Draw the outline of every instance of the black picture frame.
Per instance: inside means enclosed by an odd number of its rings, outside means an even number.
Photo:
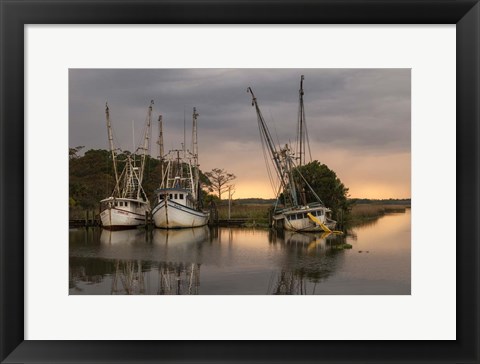
[[[1,317],[0,360],[4,363],[22,363],[165,362],[223,362],[227,363],[304,362],[332,362],[355,363],[361,362],[406,363],[479,363],[479,197],[480,55],[480,6],[477,0],[376,0],[317,1],[313,0],[257,1],[248,0],[238,1],[166,1],[70,0],[38,1],[0,0],[1,30],[1,50],[0,197]],[[24,126],[24,24],[208,24],[456,24],[457,95],[456,146],[457,215],[456,219],[457,295],[457,339],[453,341],[155,341],[24,341],[24,177]]]

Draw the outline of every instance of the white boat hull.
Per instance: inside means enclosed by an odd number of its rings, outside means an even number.
[[[145,224],[145,213],[150,210],[148,202],[146,202],[139,200],[119,198],[113,198],[111,197],[101,201],[103,208],[100,214],[102,225],[105,229],[115,230],[133,228]]]
[[[111,229],[132,228],[141,225],[145,224],[145,216],[140,214],[114,208],[108,208],[101,212],[100,216],[101,218],[102,225],[104,228]]]
[[[167,201],[163,200],[152,210],[152,216],[155,226],[155,227],[169,229],[198,227],[208,224],[209,214],[204,212],[198,211],[172,201],[168,200]]]

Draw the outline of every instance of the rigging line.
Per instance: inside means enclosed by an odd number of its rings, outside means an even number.
[[[303,175],[298,169],[295,165],[293,161],[292,162],[293,166],[293,170],[295,170],[300,176],[310,190],[313,194],[316,199],[323,205],[325,205],[318,195],[316,193],[309,183],[306,180]]]
[[[271,171],[270,163],[269,162],[270,158],[267,154],[267,147],[266,147],[264,139],[262,135],[262,130],[260,124],[260,122],[258,122],[258,126],[260,134],[261,145],[262,147],[262,152],[264,156],[264,160],[266,165],[267,173],[268,178],[274,194],[276,190],[274,180]]]
[[[271,186],[272,186],[273,191],[274,195],[277,188],[277,184],[276,186],[275,180],[271,171],[271,166],[269,162],[270,159],[267,155],[268,152],[267,151],[266,140],[265,142],[264,138],[261,138],[262,145],[265,161],[267,169],[267,171]]]
[[[280,181],[282,182],[281,169],[278,158],[278,156],[275,151],[273,146],[269,146],[268,151],[269,155],[272,160],[276,165],[275,171]],[[264,143],[270,142],[271,143],[272,138],[268,133],[267,135],[268,130],[262,118],[261,118],[258,114],[257,119],[259,125],[260,131],[261,136]]]
[[[273,117],[271,110],[270,108],[269,110],[271,122],[271,124],[273,124],[275,134],[277,141],[277,145],[280,145],[280,142],[279,137],[277,131],[276,124]]]
[[[261,143],[262,147],[262,151],[264,155],[264,159],[266,164],[267,172],[270,182],[271,186],[275,189],[275,184],[273,176],[271,170],[270,162],[269,161],[270,159],[268,155],[267,154],[267,148],[265,144],[265,142],[262,138]]]
[[[113,144],[114,148],[114,152],[118,147],[116,147],[118,144],[118,139],[115,132],[115,128],[113,126],[113,122],[111,116],[110,117],[110,127],[112,135]]]

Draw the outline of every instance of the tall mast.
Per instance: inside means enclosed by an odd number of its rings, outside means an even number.
[[[159,115],[158,122],[159,120],[159,135],[157,143],[159,147],[159,153],[158,158],[159,160],[163,159],[164,153],[163,131],[163,119],[162,115]]]
[[[147,117],[144,138],[144,143],[143,148],[142,146],[143,152],[141,158],[141,167],[140,172],[138,177],[139,181],[139,187],[142,185],[143,175],[144,174],[146,157],[150,144],[150,136],[151,122],[151,118],[153,107],[154,102],[152,99],[151,102],[148,108],[148,112]],[[138,190],[138,199],[140,196],[140,187]]]
[[[183,156],[185,159],[186,155],[186,119],[185,106],[184,108],[184,124],[183,132],[184,134],[182,150],[183,148]]]
[[[199,115],[194,106],[193,110],[192,121],[192,150],[194,161],[194,174],[192,184],[192,192],[195,199],[198,204],[199,180],[199,174],[198,153],[197,130],[197,118]]]
[[[298,149],[297,151],[299,162],[299,166],[305,165],[306,148],[307,144],[310,156],[311,161],[311,154],[310,147],[308,139],[307,127],[306,122],[304,104],[304,99],[303,101],[304,92],[303,87],[304,75],[301,75],[299,94],[299,107],[298,116],[297,139],[297,145]]]
[[[158,158],[160,162],[161,183],[161,187],[163,185],[164,181],[164,151],[163,130],[163,116],[159,114],[158,122],[159,120],[159,137],[157,143],[159,147],[159,154]]]
[[[192,152],[194,156],[196,165],[198,162],[198,153],[197,134],[197,117],[200,115],[196,112],[196,108],[194,106],[193,110],[193,114],[192,133]]]
[[[106,117],[107,131],[109,142],[109,146],[112,156],[113,165],[114,169],[116,185],[115,190],[117,190],[119,186],[119,180],[118,173],[117,169],[116,156],[113,139],[113,135],[110,117],[108,103],[106,103],[106,110],[105,108]]]

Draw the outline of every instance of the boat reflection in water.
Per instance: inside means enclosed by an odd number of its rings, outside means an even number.
[[[344,254],[346,239],[345,235],[337,235],[326,233],[304,233],[282,230],[270,231],[269,240],[271,244],[280,246],[285,252],[283,261],[280,264],[280,272],[273,274],[270,281],[267,291],[268,294],[286,295],[293,294],[297,295],[316,294],[317,285],[327,279],[338,270],[340,265],[343,264]]]
[[[146,264],[140,260],[136,261],[128,260],[117,260],[115,263],[115,269],[111,283],[111,294],[143,295],[146,294],[171,295],[190,295],[199,294],[198,290],[200,283],[200,265],[192,263],[176,263],[150,262]],[[151,274],[157,272],[156,276]]]
[[[196,251],[195,246],[208,239],[208,227],[197,228],[176,230],[163,230],[155,229],[152,233],[139,230],[113,231],[103,230],[100,237],[100,255],[110,258],[115,257],[114,268],[111,283],[111,294],[159,294],[163,295],[174,294],[197,294],[200,280],[200,265],[194,259],[191,264],[184,262],[185,255],[182,253],[188,250]],[[159,273],[154,277],[151,272]],[[134,256],[135,260],[129,259]]]
[[[103,245],[124,245],[133,244],[146,234],[144,231],[139,229],[134,229],[132,230],[121,230],[117,231],[111,230],[102,230],[100,237],[100,243]]]
[[[183,247],[190,247],[199,244],[203,242],[208,238],[209,234],[209,229],[205,226],[200,227],[179,229],[171,229],[167,230],[163,229],[155,229],[152,233],[152,240],[153,244],[158,245],[168,244],[176,246],[180,245]]]
[[[124,230],[120,231],[102,230],[100,234],[78,235],[76,239],[71,239],[70,250],[70,294],[158,294],[162,295],[175,294],[316,294],[316,284],[329,278],[342,263],[344,236],[328,235],[324,233],[302,233],[283,230],[276,231],[248,228],[210,228],[204,227],[185,229]],[[200,268],[205,274],[200,291]]]

